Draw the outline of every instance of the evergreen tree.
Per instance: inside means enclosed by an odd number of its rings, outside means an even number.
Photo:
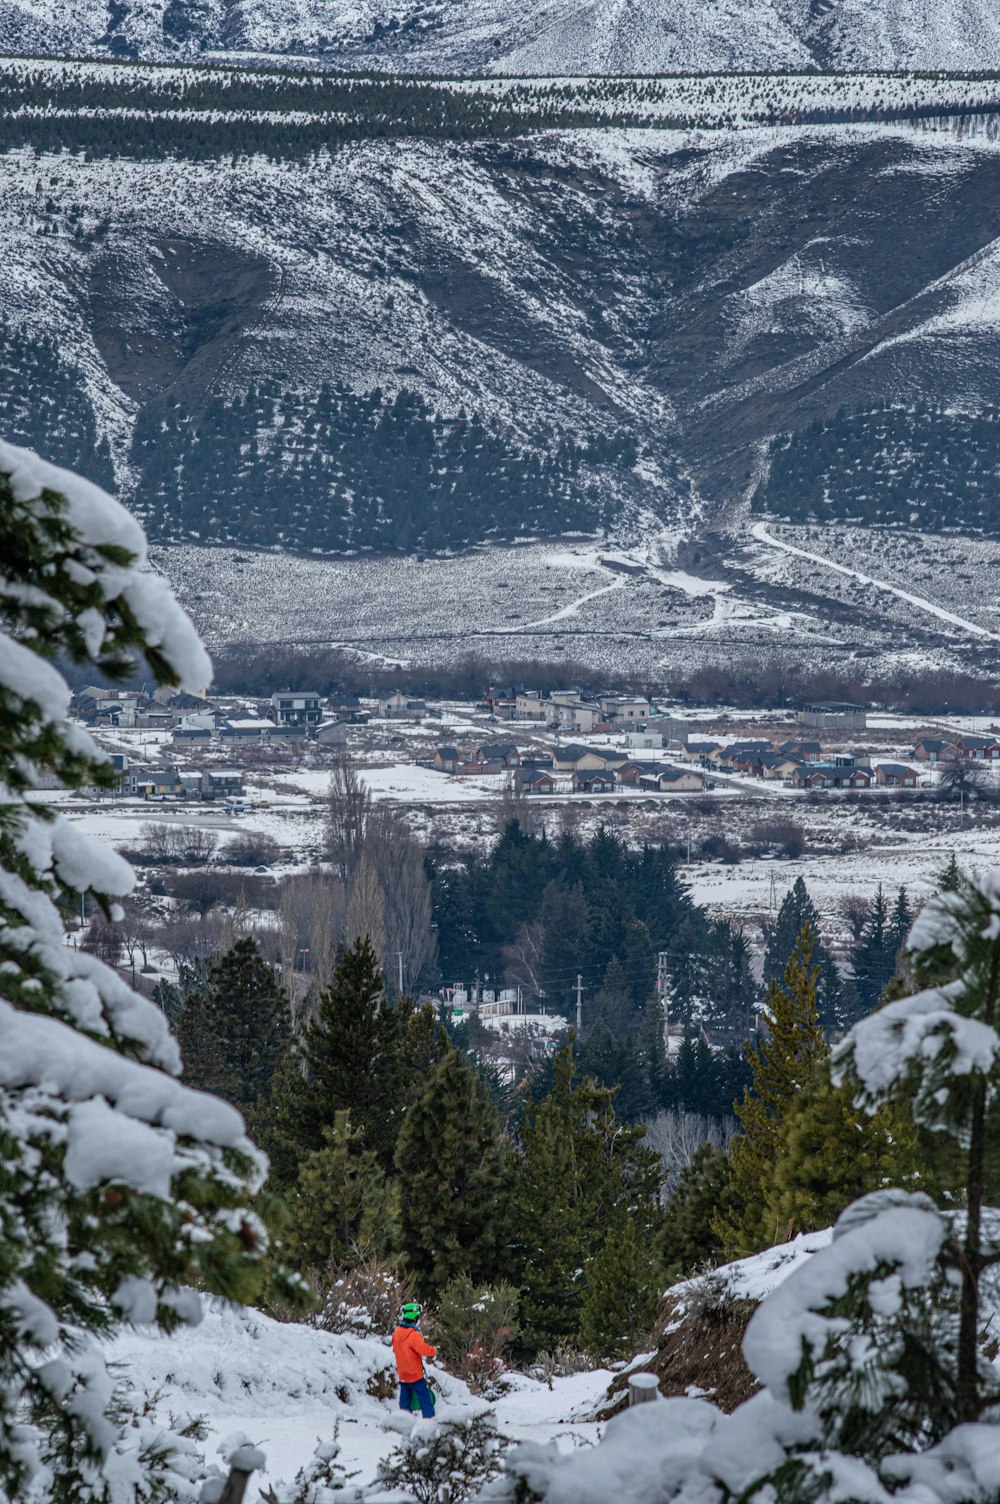
[[[332,1261],[339,1264],[359,1249],[385,1258],[399,1245],[398,1191],[382,1169],[373,1150],[363,1148],[359,1135],[351,1128],[348,1111],[340,1110],[323,1130],[323,1146],[302,1156],[296,1182],[286,1196],[289,1227],[286,1242],[289,1256],[303,1268],[322,1268]]]
[[[274,1175],[287,1184],[295,1180],[302,1155],[324,1147],[324,1129],[332,1124],[337,1110],[349,1110],[352,1125],[366,1147],[374,1150],[382,1167],[390,1172],[406,1100],[402,1056],[403,1034],[401,1015],[385,997],[381,969],[368,937],[362,937],[341,956],[331,986],[321,994],[315,1014],[307,1021],[274,1089],[274,1105],[266,1139]]]
[[[580,1341],[587,1352],[603,1361],[629,1358],[648,1345],[662,1286],[661,1269],[656,1256],[654,1245],[635,1219],[630,1218],[609,1233],[599,1251],[587,1266],[585,1291],[580,1318]]]
[[[272,1081],[286,1055],[290,1036],[290,1007],[287,995],[278,982],[274,970],[261,957],[255,940],[245,936],[210,968],[204,987],[189,991],[175,1026],[184,1064],[184,1081],[199,1089],[212,1091],[240,1108],[247,1116],[256,1121],[270,1096]]]
[[[911,1190],[928,1190],[925,1153],[908,1109],[888,1103],[871,1116],[855,1106],[850,1089],[831,1085],[827,1061],[814,1080],[790,1104],[777,1135],[777,1150],[768,1194],[765,1226],[775,1230],[775,1241],[785,1241],[798,1233],[828,1227],[854,1199],[888,1186],[901,1186]]]
[[[727,1256],[746,1255],[773,1242],[774,1225],[767,1220],[768,1191],[777,1156],[782,1125],[799,1093],[813,1085],[826,1051],[815,1002],[820,968],[813,963],[815,943],[811,925],[807,921],[786,967],[783,987],[772,981],[766,1000],[768,1032],[760,1044],[746,1048],[753,1078],[735,1112],[742,1131],[730,1147],[731,1187],[735,1203],[731,1210],[721,1210],[713,1223]]]
[[[680,1280],[702,1268],[720,1262],[722,1246],[715,1222],[721,1214],[731,1210],[730,1163],[726,1150],[706,1144],[697,1150],[690,1164],[683,1170],[667,1207],[660,1248],[667,1280]]]
[[[399,1137],[395,1163],[401,1183],[400,1248],[424,1295],[431,1298],[460,1273],[475,1280],[490,1282],[505,1272],[505,1227],[512,1177],[511,1156],[500,1135],[499,1121],[485,1085],[458,1050],[449,1052],[432,1070],[420,1099],[409,1110]]]
[[[580,1074],[594,1078],[600,1085],[613,1089],[616,1114],[625,1122],[637,1122],[654,1110],[657,1102],[650,1095],[648,1084],[637,1048],[630,1039],[614,1035],[606,1022],[601,1021],[590,1032],[578,1052]]]
[[[192,627],[159,577],[145,573],[146,539],[132,516],[99,490],[25,452],[0,445],[0,960],[0,1497],[57,1504],[151,1504],[190,1492],[192,1461],[187,1444],[137,1411],[109,1372],[99,1343],[133,1320],[170,1330],[201,1319],[197,1289],[236,1300],[252,1300],[264,1281],[259,1206],[253,1206],[265,1169],[235,1109],[179,1083],[179,1054],[163,1013],[96,957],[66,946],[62,916],[78,911],[84,891],[109,921],[135,879],[123,858],[84,836],[38,796],[38,785],[113,788],[113,767],[68,715],[69,689],[54,663],[60,659],[114,681],[129,678],[142,654],[156,683],[204,689],[212,670]]]
[[[843,1026],[843,988],[832,958],[820,939],[819,916],[801,875],[783,899],[765,951],[763,978],[766,987],[775,982],[780,983],[784,977],[785,969],[805,926],[809,925],[813,941],[812,964],[817,967],[817,1005],[820,1022],[825,1030],[837,1029]]]
[[[876,1008],[893,974],[898,946],[895,941],[887,906],[881,885],[879,885],[863,929],[860,944],[854,954],[854,986],[860,1011],[858,1016],[863,1016]]]
[[[654,1237],[659,1219],[655,1205],[660,1173],[659,1158],[642,1144],[643,1130],[620,1125],[615,1118],[612,1091],[577,1078],[571,1043],[553,1059],[553,1088],[543,1100],[527,1109],[522,1135],[523,1158],[515,1196],[515,1250],[521,1265],[522,1316],[526,1342],[535,1350],[554,1347],[560,1340],[579,1340],[588,1265],[611,1232],[619,1232],[634,1218],[646,1239]]]
[[[913,914],[909,904],[906,888],[900,886],[889,924],[889,942],[895,963],[904,945],[913,921]]]

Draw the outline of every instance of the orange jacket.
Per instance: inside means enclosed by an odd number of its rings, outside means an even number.
[[[401,1383],[415,1382],[424,1377],[423,1357],[436,1357],[436,1348],[427,1344],[418,1330],[413,1327],[398,1325],[393,1333],[392,1344],[399,1379]]]

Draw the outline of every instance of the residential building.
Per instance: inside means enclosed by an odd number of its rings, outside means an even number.
[[[481,764],[481,771],[485,773],[495,773],[518,767],[521,759],[519,750],[516,745],[508,743],[483,745],[475,750],[473,759]]]
[[[343,747],[347,745],[347,725],[338,718],[329,718],[322,721],[316,726],[314,735],[317,743],[322,746]]]
[[[631,751],[642,750],[662,750],[664,743],[663,735],[660,730],[647,729],[643,730],[630,730],[625,737],[626,745]]]
[[[927,735],[919,737],[914,744],[913,757],[917,760],[926,762],[932,765],[942,761],[952,761],[959,755],[955,739]]]
[[[561,728],[565,728],[584,734],[591,734],[602,721],[602,713],[598,705],[578,700],[576,701],[558,702],[553,705],[553,721]]]
[[[201,776],[201,793],[203,798],[210,800],[243,795],[245,791],[243,773],[238,769],[234,768],[212,767],[203,769]]]
[[[895,763],[882,763],[875,768],[875,778],[879,786],[888,787],[913,788],[917,787],[918,777],[917,771],[908,766]]]
[[[538,691],[525,691],[516,693],[515,702],[515,719],[519,721],[543,722],[547,719],[549,712],[549,707]]]
[[[436,748],[432,759],[434,767],[440,771],[453,775],[457,769],[459,761],[459,753],[457,748],[453,746],[444,746]]]
[[[521,767],[515,773],[516,786],[526,794],[537,794],[542,795],[555,793],[557,783],[556,778],[552,772],[541,768],[529,768]]]
[[[617,695],[600,695],[596,698],[604,720],[617,729],[623,726],[634,725],[644,725],[651,715],[651,707],[646,697]]]
[[[981,736],[963,733],[955,738],[954,745],[955,749],[959,755],[970,759],[991,761],[1000,758],[1000,740],[995,736]]]
[[[323,718],[320,693],[311,691],[286,691],[277,692],[271,696],[269,715],[271,720],[277,725],[281,727],[318,725]]]
[[[224,719],[219,728],[219,735],[222,739],[245,740],[255,740],[268,739],[276,730],[275,723],[269,719],[254,717],[234,717]]]
[[[379,714],[381,718],[420,722],[427,715],[427,705],[423,699],[411,697],[396,691],[379,698]]]
[[[778,747],[778,752],[801,762],[819,762],[824,760],[821,743],[814,740],[791,739],[784,742]]]
[[[612,771],[574,771],[572,778],[572,785],[574,792],[588,794],[598,794],[610,792],[615,788],[615,776]]]
[[[183,785],[176,769],[170,768],[140,768],[132,767],[126,777],[126,788],[131,795],[148,799],[155,799],[180,796],[183,792]]]
[[[640,788],[663,793],[677,793],[700,792],[704,787],[704,780],[701,774],[691,769],[680,769],[665,767],[660,767],[650,772],[639,775],[638,784]]]

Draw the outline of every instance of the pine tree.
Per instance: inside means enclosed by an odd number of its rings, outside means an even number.
[[[695,1154],[690,1164],[682,1171],[667,1208],[660,1248],[663,1265],[667,1273],[664,1281],[681,1279],[704,1267],[717,1263],[721,1256],[721,1242],[714,1224],[721,1211],[727,1210],[732,1199],[729,1157],[724,1149],[705,1144]]]
[[[286,1195],[289,1228],[286,1239],[288,1256],[304,1268],[322,1268],[332,1261],[340,1264],[359,1249],[385,1258],[399,1246],[398,1189],[386,1176],[372,1150],[363,1148],[358,1134],[352,1129],[347,1110],[339,1110],[323,1132],[324,1146],[301,1157],[297,1181]]]
[[[612,1092],[577,1078],[571,1043],[553,1060],[552,1089],[543,1100],[527,1109],[522,1135],[523,1157],[515,1195],[515,1253],[520,1262],[524,1340],[534,1351],[579,1338],[587,1267],[611,1232],[620,1231],[634,1218],[644,1236],[653,1240],[659,1220],[655,1205],[660,1175],[659,1157],[642,1145],[643,1130],[622,1126],[615,1117]]]
[[[904,945],[913,921],[913,914],[909,904],[906,888],[900,886],[889,925],[889,942],[895,962]]]
[[[730,1211],[720,1210],[714,1224],[727,1256],[742,1256],[773,1243],[774,1225],[766,1220],[768,1192],[775,1165],[783,1122],[799,1094],[814,1084],[826,1051],[815,1003],[819,969],[813,962],[815,942],[811,925],[807,921],[786,968],[783,987],[772,982],[766,999],[768,1034],[760,1044],[746,1048],[753,1078],[735,1112],[742,1130],[730,1148],[731,1187],[736,1206]]]
[[[198,1089],[211,1091],[230,1101],[256,1122],[270,1097],[272,1082],[286,1054],[290,1036],[290,1004],[272,968],[263,960],[254,938],[244,937],[210,968],[205,987],[190,991],[175,1026],[184,1064],[184,1081]]]
[[[356,941],[340,958],[331,986],[321,995],[315,1014],[307,1021],[294,1050],[275,1085],[273,1111],[266,1138],[274,1175],[287,1184],[295,1180],[301,1156],[324,1147],[324,1129],[332,1125],[337,1110],[346,1109],[365,1146],[375,1151],[383,1168],[390,1173],[405,1104],[402,1053],[403,1034],[400,1014],[386,999],[379,962],[366,936]]]
[[[82,892],[111,920],[135,879],[123,858],[82,834],[36,795],[48,778],[65,787],[114,786],[111,764],[68,716],[69,689],[53,662],[61,658],[114,681],[133,674],[140,653],[156,682],[203,689],[212,671],[192,627],[160,579],[143,571],[147,545],[137,522],[100,490],[27,454],[0,444],[0,766],[4,770],[0,798],[0,1495],[11,1500],[87,1504],[110,1497],[109,1463],[115,1468],[115,1501],[170,1500],[189,1487],[173,1470],[186,1444],[133,1411],[115,1387],[93,1335],[111,1337],[124,1321],[142,1321],[169,1330],[200,1319],[197,1288],[233,1299],[251,1299],[263,1281],[263,1249],[255,1198],[265,1170],[234,1108],[179,1084],[180,1057],[163,1014],[98,959],[64,944],[63,914],[78,910]]]
[[[877,1005],[893,974],[898,946],[895,942],[887,906],[881,885],[879,885],[862,932],[861,942],[854,955],[854,985],[861,1016],[871,1012]]]
[[[764,1225],[775,1229],[775,1241],[785,1241],[798,1233],[828,1227],[854,1199],[890,1185],[912,1190],[928,1190],[924,1147],[907,1108],[888,1103],[871,1116],[855,1106],[849,1088],[832,1086],[826,1061],[814,1080],[791,1104],[780,1126]]]
[[[637,1122],[654,1110],[656,1104],[649,1094],[641,1060],[636,1046],[626,1037],[617,1037],[602,1020],[590,1032],[578,1052],[580,1074],[594,1078],[599,1084],[613,1090],[616,1114],[625,1122]]]
[[[817,1009],[823,1029],[832,1030],[843,1026],[843,988],[832,958],[820,939],[819,916],[802,878],[798,877],[780,906],[776,922],[765,951],[763,978],[765,986],[781,982],[804,927],[808,924],[813,938],[812,963],[818,968],[817,983]]]
[[[510,1152],[501,1138],[499,1121],[485,1086],[457,1049],[433,1067],[421,1098],[410,1108],[400,1134],[395,1161],[401,1184],[400,1248],[424,1296],[432,1297],[459,1274],[468,1274],[473,1280],[490,1282],[505,1273],[504,1236],[512,1173]]]
[[[580,1341],[587,1352],[603,1361],[628,1358],[648,1345],[662,1285],[661,1270],[652,1241],[631,1217],[609,1233],[599,1251],[587,1266],[585,1291],[580,1318]]]

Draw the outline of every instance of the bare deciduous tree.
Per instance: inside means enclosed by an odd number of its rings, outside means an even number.
[[[331,981],[344,932],[346,905],[344,886],[337,876],[315,869],[291,877],[283,883],[279,908],[282,939],[282,959],[287,990],[293,997],[298,994],[294,974],[308,970],[310,987],[317,992],[323,990]]]
[[[386,956],[385,895],[374,861],[366,852],[362,852],[353,873],[348,892],[345,931],[345,943],[349,946],[367,935],[384,968]]]
[[[671,1195],[682,1172],[692,1161],[698,1150],[706,1144],[716,1148],[724,1148],[735,1134],[737,1126],[733,1118],[719,1119],[699,1114],[671,1110],[662,1112],[646,1122],[646,1145],[660,1155],[662,1169],[661,1193],[666,1199]]]
[[[522,831],[533,835],[539,828],[541,821],[541,812],[539,807],[517,782],[512,774],[508,774],[497,800],[495,819],[497,830],[502,834],[513,821],[517,821]]]
[[[368,820],[364,850],[373,863],[384,895],[385,954],[383,959],[389,984],[398,988],[400,968],[403,974],[402,991],[415,991],[422,976],[433,963],[436,951],[431,888],[424,866],[424,855],[402,815],[388,804],[373,809]]]
[[[330,858],[335,871],[345,883],[349,880],[361,856],[372,806],[371,795],[356,766],[348,757],[341,757],[334,765],[329,786],[327,816],[327,839]]]
[[[544,927],[540,921],[520,925],[512,943],[505,947],[502,951],[507,985],[511,987],[521,987],[525,995],[532,998],[540,996],[543,990],[541,983],[542,955],[544,944]]]

